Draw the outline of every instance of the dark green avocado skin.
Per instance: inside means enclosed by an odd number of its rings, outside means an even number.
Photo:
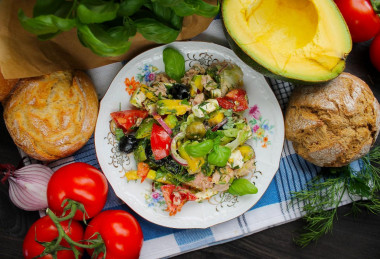
[[[244,52],[236,43],[229,34],[224,24],[223,20],[222,18],[223,30],[226,38],[228,42],[230,47],[234,52],[242,61],[255,70],[265,76],[272,78],[277,79],[295,84],[296,85],[317,85],[325,83],[333,79],[333,78],[330,79],[325,81],[313,82],[296,79],[282,76],[274,73],[258,63]]]

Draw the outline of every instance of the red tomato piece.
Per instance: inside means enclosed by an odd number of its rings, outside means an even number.
[[[370,58],[372,63],[379,72],[380,70],[380,34],[378,34],[373,40],[370,47]]]
[[[97,238],[95,234],[97,231],[101,236],[104,242],[106,250],[106,259],[116,259],[120,258],[127,259],[138,258],[143,242],[143,234],[140,226],[137,220],[132,215],[125,211],[119,210],[110,210],[102,212],[92,219],[85,230],[84,239],[88,240]],[[93,250],[86,249],[91,256],[93,254]],[[100,253],[97,258],[103,258],[103,253]]]
[[[353,42],[362,42],[367,41],[373,38],[380,30],[380,17],[375,13],[371,4],[370,0],[335,0],[335,2],[343,16],[346,22],[350,32]]]
[[[221,97],[217,98],[217,99],[219,106],[225,109],[233,109],[234,105],[234,103],[230,100],[228,100],[228,99],[224,97]]]
[[[169,185],[165,185],[161,186],[161,190],[163,194],[165,201],[167,205],[167,211],[169,211],[169,215],[172,216],[179,212],[183,206],[187,201],[192,201],[196,200],[196,196],[188,189],[183,187],[167,184]]]
[[[58,237],[58,233],[57,229],[55,225],[48,215],[39,219],[31,225],[24,239],[23,244],[23,254],[25,259],[35,258],[39,255],[44,251],[45,247],[38,243],[36,240],[42,242],[50,242]],[[60,224],[63,228],[65,232],[70,238],[76,242],[80,242],[83,238],[83,234],[84,232],[82,226],[78,222],[74,220],[69,225],[69,221],[60,222]],[[75,258],[74,254],[72,250],[61,250],[57,252],[57,259],[73,259]],[[70,249],[70,245],[63,239],[59,244]],[[51,254],[38,258],[49,259],[54,258]],[[77,248],[81,253],[81,257],[83,253],[83,249],[78,247]]]
[[[225,97],[226,97],[231,100],[245,100],[246,98],[246,91],[242,89],[234,89],[227,93]]]
[[[155,160],[159,160],[164,158],[168,156],[170,153],[170,146],[171,140],[170,135],[166,132],[164,128],[156,124],[153,124],[151,136],[151,146],[153,154]]]
[[[243,111],[249,108],[247,98],[246,91],[242,89],[234,89],[227,93],[225,97],[220,98],[216,98],[220,106],[225,109],[233,109],[233,111],[238,112]]]
[[[87,213],[87,218],[90,218],[98,214],[103,208],[106,202],[108,190],[108,184],[105,176],[96,168],[86,163],[76,162],[77,163],[72,163],[62,167],[55,172],[50,179],[48,184],[47,191],[48,207],[59,217],[63,212],[62,202],[66,199],[70,199],[82,203]],[[83,220],[83,213],[77,209],[74,219],[79,220]]]
[[[126,111],[122,111],[114,112],[110,114],[112,118],[115,122],[119,128],[123,129],[123,131],[128,132],[129,132],[133,131],[134,127],[140,118],[141,121],[148,116],[148,112],[147,111],[137,110],[124,110]]]
[[[143,182],[146,178],[148,174],[150,169],[148,164],[147,164],[143,162],[139,162],[137,168],[137,175],[141,178],[141,182]]]

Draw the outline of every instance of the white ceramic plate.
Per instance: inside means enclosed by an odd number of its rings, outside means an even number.
[[[99,163],[103,171],[118,197],[137,213],[147,220],[160,225],[173,228],[204,228],[230,220],[244,213],[257,203],[264,193],[278,169],[284,140],[284,128],[282,112],[274,95],[263,76],[253,70],[239,59],[231,50],[214,43],[192,42],[176,42],[168,45],[155,48],[139,55],[126,64],[116,76],[100,104],[100,109],[95,132],[95,139],[96,151]],[[164,71],[164,64],[162,58],[162,52],[168,46],[175,48],[184,55],[186,62],[186,70],[195,63],[199,62],[203,65],[208,65],[213,62],[227,60],[233,62],[242,68],[244,75],[244,87],[248,95],[250,108],[245,113],[253,132],[253,138],[248,143],[252,145],[256,153],[256,171],[249,174],[248,178],[254,182],[258,189],[258,193],[253,195],[247,195],[239,197],[223,193],[213,196],[210,200],[199,203],[195,202],[187,202],[179,213],[169,217],[163,197],[157,192],[152,192],[152,183],[148,178],[141,185],[140,181],[127,181],[123,174],[127,171],[137,169],[133,154],[128,155],[118,152],[115,137],[110,133],[109,124],[111,112],[118,111],[120,105],[122,111],[133,107],[129,104],[130,96],[126,90],[126,77],[127,85],[136,82],[149,83],[154,77],[156,73]]]

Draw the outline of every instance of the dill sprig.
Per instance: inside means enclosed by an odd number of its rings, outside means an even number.
[[[291,204],[297,203],[303,205],[302,210],[305,214],[304,218],[306,222],[302,232],[295,240],[296,244],[302,247],[306,246],[312,242],[317,240],[322,236],[332,231],[334,221],[337,219],[337,210],[346,192],[352,203],[352,208],[351,212],[355,215],[359,213],[364,209],[372,213],[380,213],[380,201],[378,193],[380,190],[380,146],[371,150],[369,154],[360,160],[361,170],[358,171],[349,166],[338,168],[324,168],[323,172],[308,183],[306,189],[301,191],[292,193],[292,197]]]

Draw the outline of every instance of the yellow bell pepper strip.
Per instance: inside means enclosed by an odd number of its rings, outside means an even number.
[[[210,126],[215,126],[220,123],[222,122],[225,117],[224,113],[222,113],[224,112],[220,110],[218,111],[214,111],[214,112],[210,114],[210,118],[209,118],[208,122]]]
[[[202,165],[205,163],[205,159],[203,157],[197,158],[191,157],[186,151],[185,149],[186,145],[190,142],[187,142],[181,145],[180,144],[179,150],[178,150],[181,157],[187,161],[188,165],[188,170],[189,174],[194,174],[200,172],[201,170]]]
[[[237,148],[241,153],[243,157],[243,161],[246,162],[249,160],[253,159],[255,157],[255,153],[252,147],[246,144],[244,145],[243,145]]]
[[[145,94],[146,98],[150,99],[151,101],[156,102],[158,101],[158,97],[151,91],[147,85],[143,84],[142,84],[140,88],[141,88],[141,91]]]
[[[178,116],[183,115],[188,111],[191,110],[191,107],[187,101],[188,100],[160,100],[156,103],[157,107],[157,111],[159,115],[165,115],[174,114]]]
[[[202,80],[202,75],[195,75],[192,79],[190,83],[190,95],[191,97],[195,97],[198,92],[202,92],[203,90],[203,86],[201,82]]]
[[[137,170],[130,170],[132,171],[127,171],[125,174],[126,177],[128,181],[132,180],[136,180],[140,179],[140,178],[137,173]],[[156,175],[156,171],[152,170],[149,170],[149,171],[146,178],[153,180],[155,179]]]

